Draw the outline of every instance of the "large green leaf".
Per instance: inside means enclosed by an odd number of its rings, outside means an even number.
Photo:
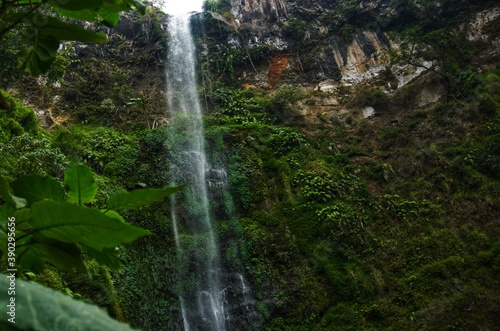
[[[64,181],[69,200],[69,202],[78,204],[79,206],[92,201],[97,191],[97,186],[95,183],[94,176],[90,168],[73,160],[69,167],[65,170],[64,177]]]
[[[69,1],[65,0],[66,1],[56,0],[50,0],[46,3],[53,8],[51,9],[56,9],[60,8],[73,11],[79,11],[87,9],[97,9],[104,4],[104,0],[73,0]]]
[[[147,230],[125,223],[118,219],[109,217],[97,210],[65,203],[56,202],[45,200],[33,204],[31,209],[32,211],[32,223],[33,231],[37,231],[47,237],[69,243],[80,243],[91,248],[101,251],[105,248],[112,248],[118,246],[122,243],[133,241],[139,237],[149,234]]]
[[[16,227],[16,231],[26,231],[31,229],[31,225],[30,225],[29,221],[31,218],[31,210],[28,208],[23,208],[16,211],[12,214],[11,214],[15,219]]]
[[[46,266],[44,260],[39,257],[41,256],[38,256],[36,251],[32,250],[21,250],[20,252],[22,255],[22,262],[18,263],[22,269],[27,270],[34,273],[42,273]]]
[[[104,3],[103,8],[104,8],[111,11],[117,11],[119,12],[124,11],[128,11],[135,7],[137,11],[141,14],[145,14],[146,11],[146,7],[142,0],[123,0],[119,1],[109,0],[104,0]]]
[[[7,311],[10,301],[10,297],[7,293],[10,285],[10,281],[6,274],[0,274],[0,306],[3,307],[0,316],[0,330],[17,330],[52,331],[72,330],[77,331],[128,331],[132,330],[129,326],[114,320],[96,306],[93,306],[39,285],[21,280],[16,280],[15,311],[15,324],[8,321],[10,317]]]
[[[47,71],[57,55],[57,51],[61,40],[72,40],[76,41],[101,43],[107,40],[106,35],[88,30],[79,25],[64,22],[55,17],[37,14],[36,18],[34,15],[23,18],[23,22],[29,22],[31,25],[26,35],[32,45],[28,52],[22,54],[18,57],[19,67],[32,75],[39,75]],[[8,21],[15,21],[18,17],[15,15],[8,16]]]
[[[10,186],[8,182],[5,178],[0,176],[0,198],[1,198],[16,208],[21,208],[25,207],[27,202],[24,198],[18,197],[14,195]]]
[[[24,257],[26,255],[21,253],[31,250],[35,254],[37,258],[43,261],[46,261],[59,268],[68,272],[85,272],[86,269],[81,256],[81,252],[77,245],[66,243],[39,235],[32,237],[29,243],[26,244],[16,251],[16,255],[20,257],[18,261],[19,264],[29,270],[30,266],[25,264]]]
[[[33,202],[39,201],[45,199],[61,202],[65,201],[65,193],[60,183],[51,177],[45,176],[41,176],[37,174],[33,174],[21,177],[10,184],[14,193],[18,196],[25,198],[27,202],[27,206],[31,206]]]
[[[146,7],[142,0],[124,0],[124,2],[131,5],[136,8],[137,11],[142,14],[145,14],[146,10]]]
[[[5,204],[1,206],[0,207],[0,260],[2,256],[2,254],[7,254],[7,226],[8,218],[13,216],[14,212],[16,211],[15,207],[10,204]]]
[[[56,8],[55,10],[58,14],[74,19],[82,21],[95,22],[102,22],[107,25],[106,17],[112,14],[112,18],[110,21],[114,23],[111,27],[115,26],[118,22],[119,18],[119,12],[111,12],[105,9],[93,10],[87,9],[79,11],[72,11],[60,8]]]
[[[84,42],[102,43],[107,40],[106,36],[103,34],[84,29],[82,26],[70,23],[64,22],[57,18],[50,16],[45,16],[37,19],[43,19],[44,23],[41,27],[38,27],[38,34],[45,36],[54,38],[58,40],[70,40]]]
[[[15,207],[13,205],[9,204],[5,204],[1,206],[0,207],[0,231],[2,231],[6,225],[7,223],[8,217],[9,217],[13,216],[16,211]]]
[[[110,268],[117,270],[119,270],[121,266],[119,255],[119,250],[116,246],[115,248],[106,248],[101,251],[99,251],[92,249],[87,249],[88,255],[96,260],[100,264],[105,265]]]
[[[140,189],[134,190],[130,192],[121,192],[108,199],[107,204],[107,208],[112,210],[131,209],[137,209],[145,205],[151,204],[151,203],[163,201],[165,198],[175,193],[185,186],[178,186],[176,187],[168,187],[161,189],[156,189],[152,188],[148,189]]]
[[[120,17],[120,10],[112,10],[109,8],[99,8],[98,10],[92,9],[87,9],[76,11],[69,10],[62,8],[54,8],[56,12],[64,16],[74,19],[91,22],[96,22],[100,24],[103,24],[109,27],[114,27],[118,24]]]
[[[30,6],[34,5],[45,4],[49,6],[53,9],[62,8],[69,10],[75,10],[77,11],[92,8],[97,8],[101,6],[106,0],[47,0],[17,0],[16,6]]]
[[[52,63],[55,59],[59,45],[59,41],[53,37],[36,34],[32,41],[32,47],[26,53],[19,56],[18,57],[19,68],[33,75],[39,75],[47,71]]]
[[[99,22],[109,27],[115,27],[118,23],[120,18],[120,14],[119,13],[103,9],[102,9],[98,11],[98,16]]]

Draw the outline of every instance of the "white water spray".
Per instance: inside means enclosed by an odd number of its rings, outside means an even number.
[[[168,25],[169,39],[168,43],[167,76],[168,109],[172,122],[169,139],[172,155],[170,175],[175,184],[189,183],[188,187],[178,194],[172,201],[172,218],[179,265],[179,293],[184,330],[194,330],[225,331],[227,317],[225,312],[223,292],[220,285],[221,273],[219,249],[210,214],[206,175],[208,169],[204,144],[204,133],[202,117],[202,110],[197,89],[195,65],[195,49],[190,28],[190,18],[187,13],[169,17]]]

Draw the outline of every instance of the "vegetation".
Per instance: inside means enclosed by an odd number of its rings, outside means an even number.
[[[320,33],[313,29],[308,12],[282,23],[284,37],[291,40],[289,52],[304,68],[284,77],[275,92],[258,85],[241,88],[243,74],[252,71],[248,53],[256,66],[265,66],[273,52],[272,46],[250,46],[246,51],[225,43],[232,32],[214,20],[202,18],[206,31],[194,25],[198,44],[206,43],[209,54],[202,53],[199,71],[205,111],[206,144],[210,166],[227,170],[227,190],[210,189],[222,252],[222,265],[229,270],[241,270],[250,284],[259,326],[266,330],[492,330],[497,328],[500,258],[500,76],[497,57],[489,57],[487,65],[475,70],[488,44],[468,41],[462,34],[450,31],[482,5],[471,1],[437,2],[392,0],[387,2],[393,12],[359,11],[359,1],[338,1],[315,17],[329,30]],[[150,26],[150,35],[140,28],[134,36],[111,34],[109,44],[82,49],[76,44],[62,53],[40,82],[18,75],[11,67],[21,43],[1,43],[0,81],[14,96],[1,92],[9,107],[0,105],[0,129],[1,221],[0,241],[5,239],[7,215],[24,222],[19,225],[21,278],[48,286],[74,298],[105,307],[113,317],[145,330],[174,329],[181,326],[178,293],[194,285],[192,279],[175,279],[177,265],[168,203],[155,203],[174,191],[166,188],[172,147],[184,132],[174,132],[176,139],[167,139],[169,128],[163,114],[165,103],[161,88],[165,36],[161,35],[161,17],[150,11],[145,18],[129,17],[131,26]],[[338,88],[338,102],[350,112],[345,117],[322,113],[308,118],[304,109],[320,109],[328,94],[298,86],[296,78],[306,80],[320,45],[330,38],[350,40],[357,31],[370,28],[392,31],[403,46],[392,54],[392,61],[426,67],[425,87],[444,86],[442,99],[422,106],[417,99],[423,87],[418,82],[399,88],[390,68],[365,85]],[[65,213],[96,235],[84,240],[71,229],[55,234],[39,227],[42,222],[65,227]],[[49,130],[38,127],[32,110],[22,105],[19,99],[50,111],[54,120]],[[228,1],[205,1],[205,9],[225,13]],[[67,302],[59,296],[26,284],[26,296],[34,293]],[[370,105],[381,116],[365,120],[355,112]],[[75,177],[87,182],[87,188],[75,189]],[[99,226],[108,223],[118,228],[110,233]],[[83,269],[93,278],[73,273]],[[144,234],[149,234],[125,245],[120,245]],[[196,245],[194,236],[185,240]]]
[[[47,71],[50,65],[55,59],[61,40],[72,40],[84,42],[102,42],[106,40],[105,36],[85,29],[78,25],[69,23],[59,18],[62,16],[69,19],[84,20],[88,22],[96,22],[112,27],[118,23],[120,12],[129,10],[133,7],[141,12],[145,12],[145,5],[139,0],[127,0],[119,2],[108,0],[84,1],[48,1],[3,0],[0,5],[0,38],[13,30],[21,31],[24,38],[29,41],[31,48],[25,53],[19,56],[20,67],[30,73],[36,75]]]
[[[74,300],[69,297],[36,284],[17,280],[18,289],[16,295],[18,301],[17,310],[17,323],[14,324],[9,322],[5,313],[0,319],[0,325],[5,330],[41,330],[45,329],[58,330],[72,328],[76,325],[83,328],[104,331],[109,330],[126,331],[133,330],[127,325],[116,321],[112,319],[96,307],[82,302]],[[0,288],[5,289],[9,288],[10,279],[3,275],[0,281]],[[4,295],[0,301],[3,306],[7,306],[10,304],[8,296]],[[24,304],[29,302],[29,306]]]

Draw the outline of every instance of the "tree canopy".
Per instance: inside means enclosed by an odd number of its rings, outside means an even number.
[[[20,34],[29,46],[18,55],[19,68],[33,75],[38,75],[47,71],[56,57],[61,41],[74,41],[100,43],[106,41],[106,36],[102,33],[94,32],[89,24],[81,24],[87,22],[93,25],[103,25],[109,27],[115,27],[119,20],[119,13],[125,11],[136,10],[141,13],[145,13],[146,7],[142,0],[0,0],[0,39],[10,32]]]

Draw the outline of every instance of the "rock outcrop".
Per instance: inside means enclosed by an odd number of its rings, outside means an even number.
[[[384,0],[365,0],[358,3],[316,0],[230,0],[231,25],[238,36],[230,36],[226,42],[246,47],[252,47],[266,45],[282,54],[288,55],[287,66],[277,74],[275,70],[275,58],[262,65],[258,70],[269,70],[268,74],[261,72],[251,75],[245,74],[244,80],[255,85],[263,85],[262,77],[270,77],[268,83],[271,88],[278,84],[295,84],[318,83],[325,80],[332,80],[344,86],[352,86],[376,77],[390,67],[396,77],[398,89],[409,83],[426,71],[424,67],[418,68],[391,63],[390,49],[398,49],[400,45],[398,39],[388,36],[392,29],[409,23],[403,20],[417,20],[440,14],[445,10],[438,2],[431,7],[415,2],[415,13],[407,13],[403,7]],[[469,40],[487,40],[493,47],[489,52],[488,59],[499,53],[500,43],[496,35],[488,32],[500,14],[500,7],[494,7],[479,12],[471,21],[462,25],[462,29],[466,32]],[[287,77],[280,80],[281,74]]]
[[[371,118],[379,114],[380,107],[372,104],[348,105],[349,98],[362,88],[374,88],[390,96],[409,84],[422,80],[414,85],[412,106],[419,108],[436,103],[446,96],[446,88],[436,80],[433,72],[439,69],[440,62],[429,58],[419,58],[411,63],[395,56],[407,45],[399,32],[419,21],[423,29],[434,30],[440,23],[441,16],[451,16],[472,6],[466,1],[460,1],[456,8],[446,8],[440,3],[416,1],[412,4],[396,4],[386,0],[342,1],[312,0],[231,0],[228,13],[212,13],[220,21],[224,21],[229,27],[225,43],[229,49],[238,49],[252,60],[251,65],[236,67],[232,78],[242,86],[251,86],[272,90],[284,86],[296,86],[308,92],[319,91],[323,93],[312,97],[314,105],[303,105],[301,113],[315,120],[318,113],[338,118],[357,117]],[[498,18],[500,14],[500,6],[476,6],[476,12],[461,15],[470,18],[459,25],[447,24],[470,41],[486,44],[475,62],[478,67],[487,68],[489,63],[495,63],[500,53],[500,40],[498,36]],[[268,56],[252,59],[253,54],[258,54],[263,46],[270,51]],[[219,29],[215,31],[206,30],[206,34],[220,34]]]

